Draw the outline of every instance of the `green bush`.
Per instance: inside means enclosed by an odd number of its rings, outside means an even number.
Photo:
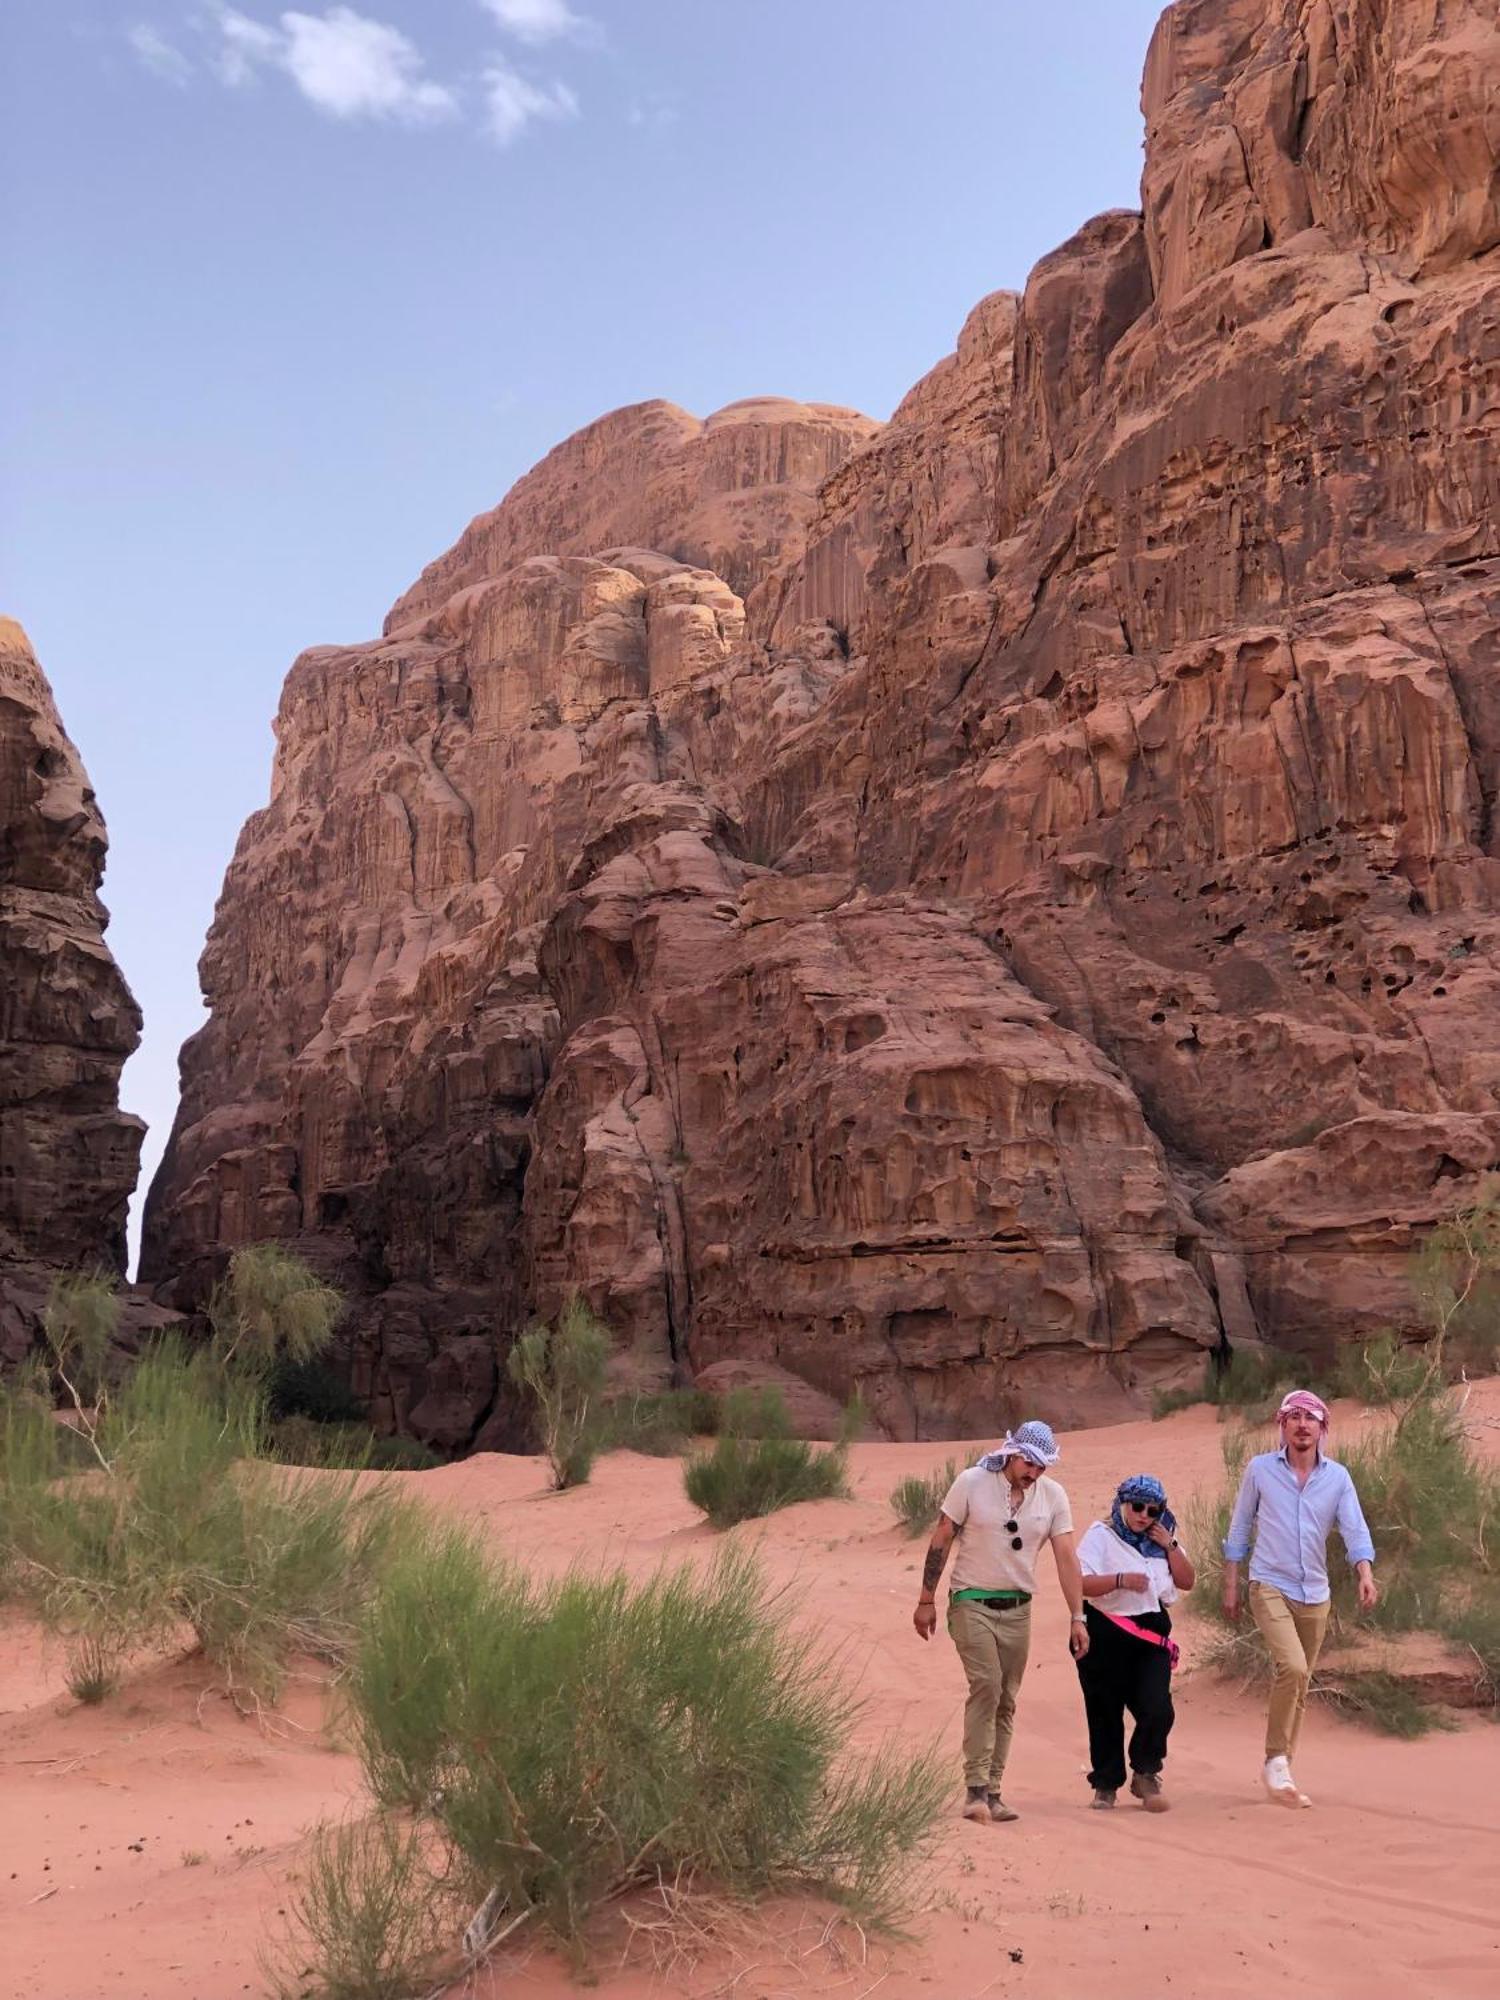
[[[306,1364],[325,1352],[345,1304],[338,1291],[317,1278],[305,1261],[276,1242],[265,1242],[242,1247],[233,1253],[226,1277],[213,1289],[207,1308],[214,1349],[221,1363],[270,1374],[280,1363]]]
[[[944,1465],[926,1476],[912,1475],[903,1479],[892,1489],[889,1499],[892,1509],[908,1536],[913,1538],[930,1532],[935,1524],[943,1500],[961,1469],[956,1460],[950,1458]]]
[[[1387,1407],[1410,1400],[1422,1390],[1429,1368],[1424,1348],[1405,1343],[1387,1329],[1370,1340],[1346,1347],[1340,1353],[1336,1378],[1336,1393],[1375,1407]]]
[[[1206,1403],[1222,1410],[1232,1410],[1258,1422],[1268,1416],[1275,1403],[1291,1388],[1319,1388],[1321,1377],[1306,1359],[1297,1355],[1234,1349],[1224,1359],[1213,1353],[1206,1357],[1202,1382],[1197,1388],[1158,1392],[1153,1399],[1152,1418],[1157,1421],[1181,1409]]]
[[[399,1436],[380,1436],[364,1422],[321,1422],[304,1415],[286,1416],[268,1426],[267,1447],[271,1456],[281,1463],[341,1470],[416,1471],[433,1469],[447,1461],[417,1439]]]
[[[321,1356],[295,1361],[283,1356],[271,1368],[267,1390],[267,1411],[273,1421],[300,1416],[320,1424],[341,1424],[366,1423],[366,1411],[344,1377]]]
[[[460,1912],[451,1883],[433,1875],[423,1833],[393,1816],[379,1813],[356,1821],[320,1825],[310,1837],[288,1901],[289,1932],[267,1965],[282,2000],[401,2000],[410,2000],[426,1983],[451,1939]]]
[[[564,1310],[555,1328],[538,1322],[519,1337],[506,1360],[509,1377],[532,1398],[541,1442],[556,1491],[585,1483],[601,1445],[601,1421],[610,1341],[608,1331],[577,1298]]]
[[[684,1450],[692,1437],[713,1429],[712,1399],[694,1390],[673,1390],[616,1397],[604,1406],[597,1432],[600,1451],[629,1450],[652,1456],[673,1456]]]
[[[167,1340],[145,1356],[91,1419],[92,1470],[66,1477],[60,1427],[26,1387],[0,1395],[0,1569],[10,1596],[70,1643],[81,1680],[98,1681],[89,1664],[98,1657],[117,1661],[136,1645],[169,1644],[186,1624],[233,1689],[255,1696],[276,1693],[289,1655],[300,1650],[337,1662],[346,1656],[371,1579],[399,1533],[401,1518],[387,1494],[353,1478],[310,1477],[256,1462],[264,1447],[261,1393],[257,1382],[223,1368],[215,1355]]]
[[[883,1752],[856,1764],[847,1749],[856,1712],[841,1681],[790,1633],[757,1568],[732,1553],[703,1575],[684,1568],[635,1586],[621,1574],[575,1575],[545,1584],[488,1565],[470,1539],[441,1529],[398,1559],[370,1610],[350,1685],[368,1779],[386,1809],[421,1811],[441,1833],[468,1881],[492,1886],[491,1904],[512,1923],[530,1917],[577,1953],[600,1904],[634,1885],[663,1880],[741,1895],[799,1887],[839,1896],[866,1914],[889,1916],[898,1905],[907,1868],[929,1844],[946,1791],[946,1770],[931,1752]]]

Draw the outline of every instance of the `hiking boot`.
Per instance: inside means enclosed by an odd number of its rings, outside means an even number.
[[[966,1798],[961,1815],[968,1820],[988,1822],[990,1815],[988,1800],[984,1786],[967,1786],[966,1791]]]
[[[1140,1801],[1147,1812],[1161,1813],[1169,1809],[1169,1802],[1164,1795],[1159,1775],[1136,1772],[1130,1780],[1130,1792]]]
[[[1091,1807],[1096,1810],[1107,1810],[1115,1808],[1117,1795],[1115,1788],[1105,1788],[1095,1787],[1093,1791]]]
[[[1020,1817],[1019,1813],[1005,1803],[999,1791],[991,1789],[987,1794],[987,1806],[990,1819],[998,1823],[1014,1822]]]

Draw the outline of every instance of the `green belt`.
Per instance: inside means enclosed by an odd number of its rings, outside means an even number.
[[[1031,1592],[1016,1590],[993,1591],[975,1587],[970,1587],[950,1592],[950,1603],[973,1602],[999,1608],[1016,1608],[1029,1604],[1031,1597]]]

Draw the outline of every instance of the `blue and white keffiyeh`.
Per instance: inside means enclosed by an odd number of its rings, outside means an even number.
[[[1149,1532],[1138,1532],[1127,1525],[1123,1513],[1123,1503],[1130,1501],[1160,1505],[1166,1520],[1166,1491],[1161,1482],[1151,1475],[1138,1474],[1124,1480],[1117,1489],[1111,1512],[1109,1525],[1116,1536],[1146,1557],[1161,1558],[1165,1553],[1160,1544],[1152,1540]]]
[[[990,1472],[999,1472],[1010,1457],[1021,1456],[1044,1470],[1059,1461],[1060,1449],[1050,1426],[1038,1420],[1029,1420],[1019,1425],[1013,1433],[1008,1431],[999,1448],[982,1456],[977,1462],[978,1469]]]

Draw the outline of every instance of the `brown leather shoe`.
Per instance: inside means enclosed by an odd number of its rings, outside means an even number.
[[[1169,1810],[1169,1802],[1163,1793],[1160,1778],[1154,1774],[1134,1773],[1130,1782],[1130,1792],[1140,1801],[1147,1812],[1161,1813]]]
[[[990,1819],[995,1822],[1003,1823],[1016,1821],[1020,1816],[1018,1812],[1006,1804],[998,1791],[990,1791],[987,1795],[987,1806]]]

